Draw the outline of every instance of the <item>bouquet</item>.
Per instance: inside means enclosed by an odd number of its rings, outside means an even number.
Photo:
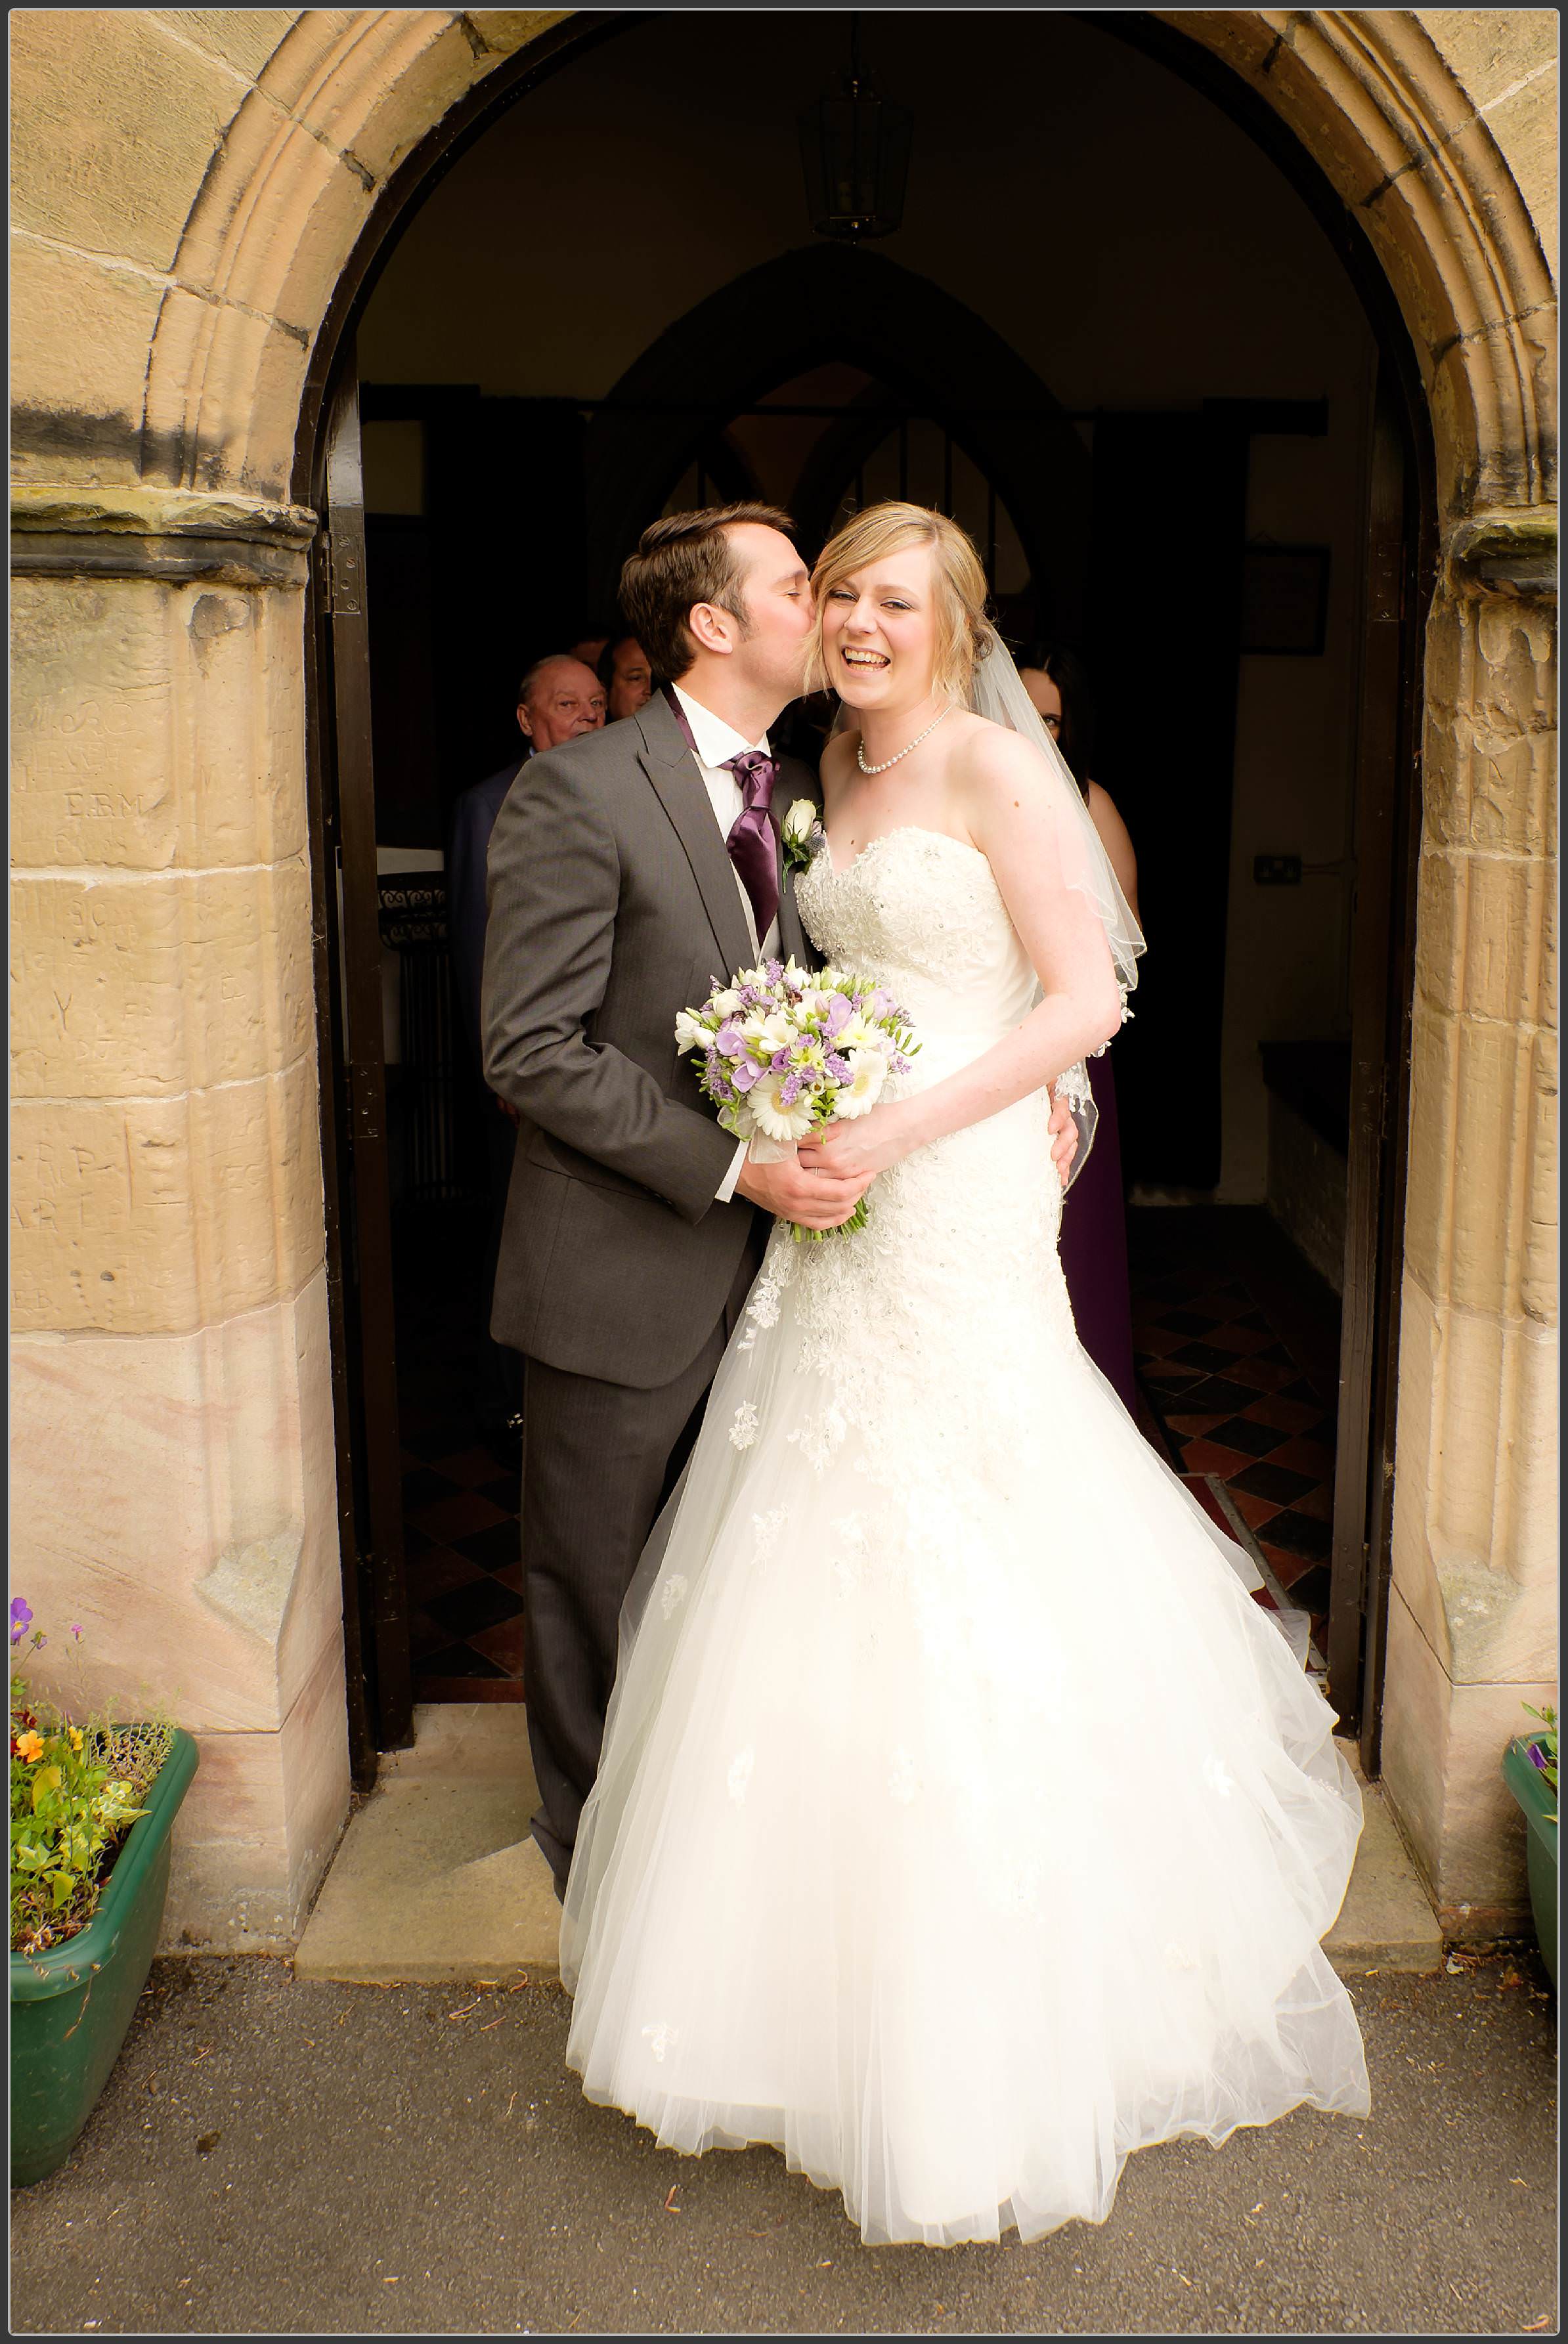
[[[739,972],[729,985],[717,985],[703,1006],[679,1013],[674,1035],[681,1052],[697,1057],[699,1085],[718,1107],[722,1127],[749,1143],[753,1161],[782,1161],[800,1141],[830,1126],[870,1112],[890,1075],[906,1073],[918,1045],[891,992],[871,980],[830,966],[814,973],[801,970],[792,958]],[[859,1229],[866,1217],[864,1197],[842,1228]],[[795,1239],[835,1234],[794,1227]]]

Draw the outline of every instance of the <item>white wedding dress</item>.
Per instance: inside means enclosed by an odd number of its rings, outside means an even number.
[[[1154,1453],[1077,1342],[1056,1247],[1061,1200],[1043,1092],[916,1154],[875,1181],[863,1233],[798,1244],[782,1226],[713,1386],[699,1442],[630,1598],[600,1775],[583,1817],[561,1922],[561,1974],[576,1995],[567,2056],[591,2099],[625,2109],[676,2150],[770,2141],[815,2183],[838,2189],[866,2240],[949,2244],[1106,2218],[1128,2153],[1181,2133],[1218,2141],[1303,2103],[1356,2115],[1369,2103],[1355,2016],[1319,1943],[1340,1906],[1362,1821],[1357,1786],[1330,1738],[1334,1717],[1249,1590],[1258,1576]],[[936,1082],[1003,1036],[1039,995],[985,856],[947,835],[905,827],[877,840],[842,873],[821,852],[797,884],[805,927],[825,955],[893,986],[923,1044],[907,1087]]]

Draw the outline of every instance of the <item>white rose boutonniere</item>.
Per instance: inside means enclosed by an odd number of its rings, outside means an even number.
[[[811,800],[800,799],[792,803],[782,820],[782,838],[784,856],[789,867],[797,871],[805,868],[825,841],[815,804]]]

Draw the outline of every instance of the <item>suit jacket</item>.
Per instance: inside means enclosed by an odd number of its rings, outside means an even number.
[[[746,1200],[714,1201],[735,1151],[674,1041],[674,1016],[754,958],[733,869],[694,758],[662,694],[634,716],[529,760],[508,793],[491,836],[483,998],[486,1081],[521,1114],[491,1315],[496,1339],[562,1370],[644,1389],[666,1383],[689,1366],[722,1317],[758,1210]],[[818,793],[808,767],[782,759],[772,800],[775,828],[792,800]],[[780,950],[805,963],[810,954],[781,856]]]
[[[483,1062],[481,998],[486,916],[486,870],[489,842],[500,809],[524,761],[520,758],[459,794],[454,806],[446,869],[449,943],[460,1021],[470,1049],[476,1073]]]

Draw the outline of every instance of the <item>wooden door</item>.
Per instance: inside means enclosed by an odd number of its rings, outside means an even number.
[[[1394,1388],[1408,1101],[1410,901],[1419,803],[1412,662],[1416,643],[1415,491],[1411,461],[1392,384],[1383,369],[1377,396],[1368,480],[1365,610],[1358,746],[1351,948],[1351,1054],[1347,1207],[1328,1654],[1330,1697],[1346,1722],[1359,1729],[1366,1770],[1376,1773],[1393,1471]]]
[[[322,1071],[331,1099],[336,1268],[340,1288],[340,1412],[347,1415],[346,1439],[339,1440],[339,1501],[344,1540],[346,1607],[357,1614],[359,1661],[367,1688],[366,1726],[378,1750],[407,1746],[411,1739],[411,1676],[403,1551],[374,788],[358,378],[350,346],[329,398],[323,476],[317,490],[322,521],[314,585],[323,906],[333,1064]]]

